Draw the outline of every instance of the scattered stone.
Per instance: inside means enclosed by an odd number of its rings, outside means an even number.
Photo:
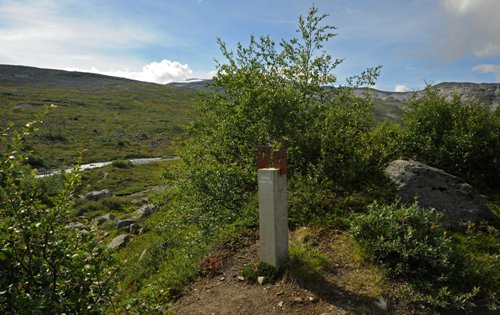
[[[493,220],[494,215],[488,207],[479,193],[470,185],[461,179],[436,168],[425,165],[416,161],[394,160],[385,170],[385,174],[397,186],[397,190],[402,202],[407,205],[413,204],[416,198],[419,205],[424,208],[433,208],[445,214],[442,220],[443,225],[449,228],[458,228],[461,221],[471,221],[476,223]]]
[[[122,219],[117,222],[116,228],[118,229],[127,228],[132,224],[136,223],[136,220],[132,219]]]
[[[149,204],[148,204],[141,206],[136,212],[135,217],[137,217],[139,219],[147,217],[151,215],[157,211],[157,207],[155,205]]]
[[[71,222],[65,226],[66,228],[76,230],[82,231],[83,230],[87,231],[87,227],[82,223],[78,222]]]
[[[133,204],[131,205],[139,206],[145,204],[147,204],[149,202],[148,198],[143,198],[139,199],[136,199],[131,202]]]
[[[300,297],[295,297],[294,299],[293,297],[293,302],[298,304],[303,303],[303,299]]]
[[[93,224],[98,225],[102,224],[106,222],[112,221],[116,218],[115,217],[113,214],[109,213],[95,218],[94,217]]]
[[[140,228],[138,224],[134,223],[132,223],[129,227],[129,233],[133,235],[137,234],[139,229]]]
[[[130,235],[128,234],[123,234],[116,237],[108,244],[108,248],[113,249],[117,249],[123,247],[128,241],[130,237]]]
[[[218,279],[221,281],[225,281],[225,277],[223,276]]]
[[[276,293],[276,296],[279,296],[283,294],[284,292],[285,291],[280,291]]]
[[[112,192],[108,189],[102,189],[104,190],[96,191],[92,191],[88,193],[83,197],[86,199],[95,201],[105,197],[112,196]]]
[[[257,278],[258,283],[261,285],[263,285],[266,279],[264,278],[266,277],[260,276]]]
[[[144,249],[141,253],[139,257],[139,261],[141,261],[143,259],[147,252],[147,249]]]
[[[240,281],[244,281],[245,280],[243,276],[237,276],[237,280]]]
[[[310,296],[309,298],[308,296],[308,301],[312,303],[314,303],[318,301],[318,298],[314,296]]]
[[[143,227],[142,227],[138,230],[137,234],[140,235],[144,233],[145,232],[145,228]]]
[[[279,308],[283,307],[284,302],[282,301],[281,300],[278,304],[278,307],[281,307]]]
[[[385,312],[388,310],[387,303],[385,299],[381,296],[374,302],[374,303],[376,307]]]

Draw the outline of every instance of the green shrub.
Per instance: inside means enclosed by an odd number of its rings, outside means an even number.
[[[117,159],[119,160],[115,160],[112,162],[112,166],[117,168],[128,169],[134,166],[132,162],[129,160]]]
[[[373,126],[370,97],[356,97],[353,86],[373,83],[379,72],[379,68],[369,69],[353,80],[351,86],[325,90],[326,85],[332,85],[337,81],[333,71],[341,61],[322,51],[325,44],[335,35],[333,26],[322,25],[327,15],[319,15],[314,5],[305,18],[300,17],[296,38],[281,41],[277,44],[268,36],[258,38],[251,36],[248,46],[238,45],[235,51],[230,51],[220,39],[219,44],[226,63],[218,65],[218,71],[213,80],[210,92],[203,96],[200,108],[200,116],[190,129],[192,136],[180,153],[183,167],[181,173],[184,180],[176,183],[184,185],[182,191],[193,198],[193,208],[217,217],[219,221],[230,222],[241,215],[241,208],[257,191],[256,152],[257,145],[270,145],[274,148],[286,148],[288,152],[288,177],[303,176],[312,180],[329,184],[328,189],[346,190],[351,189],[362,190],[370,174],[379,171],[378,164],[371,163],[371,153],[367,152],[371,138],[369,134]],[[307,198],[297,198],[298,202]]]
[[[11,132],[11,140],[7,143],[5,152],[1,154],[0,158],[0,313],[16,314],[49,313],[93,314],[98,313],[109,303],[109,299],[112,294],[112,279],[114,274],[113,259],[101,244],[96,241],[92,233],[81,233],[66,226],[69,222],[70,201],[79,179],[79,173],[64,174],[64,187],[54,195],[47,195],[47,190],[41,189],[32,169],[22,164],[25,158],[20,149],[25,137],[34,131],[34,124],[30,122],[21,133]],[[0,133],[0,141],[5,141],[8,130]]]
[[[260,262],[259,263],[249,264],[244,265],[241,271],[242,275],[247,282],[254,283],[257,281],[258,277],[265,277],[264,281],[267,283],[273,283],[277,281],[282,277],[284,270],[283,268],[278,268],[266,263]]]
[[[492,307],[496,304],[494,293],[500,289],[498,281],[490,277],[494,274],[495,266],[475,258],[462,249],[455,240],[440,226],[439,221],[441,215],[432,209],[421,209],[415,204],[408,207],[401,207],[397,205],[379,205],[375,203],[369,207],[367,214],[358,216],[352,228],[351,232],[355,240],[359,243],[367,257],[385,266],[393,277],[405,280],[412,290],[416,290],[416,294],[412,295],[412,299],[421,300],[436,306],[456,308],[461,308],[472,306],[475,301],[486,298]]]
[[[419,161],[445,170],[453,175],[460,176],[474,184],[484,185],[484,181],[490,184],[500,185],[500,117],[484,108],[474,101],[464,99],[457,95],[450,100],[439,94],[438,90],[428,87],[422,97],[414,97],[409,101],[408,110],[404,117],[403,127],[402,148],[404,155]]]

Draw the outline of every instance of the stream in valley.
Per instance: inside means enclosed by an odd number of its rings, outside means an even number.
[[[128,159],[132,164],[137,165],[145,164],[164,161],[172,161],[181,159],[177,156],[172,157],[164,158],[157,157],[153,158],[146,158]],[[114,162],[112,161],[105,161],[101,162],[96,162],[79,165],[79,170],[87,170],[104,167],[110,165]],[[36,177],[43,177],[50,176],[58,174],[62,174],[60,169],[49,169],[47,170],[41,170],[37,171]],[[66,168],[66,172],[72,172],[74,169],[70,168]]]

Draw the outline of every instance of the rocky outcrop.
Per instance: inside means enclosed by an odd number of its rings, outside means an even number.
[[[449,174],[439,169],[425,165],[416,161],[396,160],[389,164],[385,171],[386,176],[392,180],[395,184],[402,203],[407,204],[411,204],[416,200],[421,207],[426,208],[434,208],[444,214],[442,221],[443,225],[449,228],[458,228],[460,222],[467,221],[478,223],[484,220],[489,221],[493,219],[494,215],[486,205],[480,194],[470,185],[458,177]]]
[[[84,197],[86,199],[95,201],[105,197],[112,196],[112,192],[108,189],[102,189],[104,190],[96,191],[92,191],[87,193]]]

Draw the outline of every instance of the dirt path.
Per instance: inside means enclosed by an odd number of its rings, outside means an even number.
[[[382,296],[374,297],[374,293],[381,292],[377,282],[378,277],[371,268],[353,260],[344,253],[348,248],[340,248],[336,254],[332,246],[350,246],[345,242],[345,235],[330,233],[316,233],[320,242],[315,246],[327,255],[331,265],[321,276],[315,275],[294,278],[288,275],[278,282],[273,284],[248,283],[240,278],[243,265],[255,262],[258,256],[259,245],[255,234],[239,240],[238,244],[224,247],[217,251],[202,264],[211,275],[198,277],[192,284],[187,287],[170,309],[176,314],[285,314],[431,314],[424,310],[418,311],[407,305],[386,300]],[[292,241],[296,239],[297,235],[291,235]]]

